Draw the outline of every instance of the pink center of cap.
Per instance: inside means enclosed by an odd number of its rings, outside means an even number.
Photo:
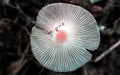
[[[60,42],[64,42],[66,40],[67,36],[66,32],[65,32],[61,30],[57,32],[56,35],[56,40]]]

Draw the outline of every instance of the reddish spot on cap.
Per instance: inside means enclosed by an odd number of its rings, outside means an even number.
[[[64,31],[60,31],[56,33],[56,40],[60,42],[64,42],[66,40],[67,36],[66,32]]]

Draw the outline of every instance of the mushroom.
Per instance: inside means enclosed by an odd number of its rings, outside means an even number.
[[[91,59],[92,55],[88,50],[93,51],[97,49],[99,45],[100,39],[99,29],[98,29],[96,21],[92,15],[88,11],[83,8],[79,6],[65,3],[52,3],[54,4],[50,4],[42,8],[38,14],[37,17],[36,25],[32,28],[31,39],[31,45],[33,54],[40,64],[44,67],[50,70],[57,72],[67,72],[74,71],[84,65]]]

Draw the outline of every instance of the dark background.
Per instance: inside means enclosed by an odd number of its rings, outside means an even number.
[[[0,0],[0,75],[120,75],[120,0],[72,0]],[[91,12],[96,19],[97,20],[100,31],[101,37],[101,42],[99,47],[96,51],[92,52],[93,56],[93,57],[90,62],[89,62],[85,65],[77,70],[73,72],[67,73],[56,73],[48,70],[41,66],[36,60],[33,56],[30,46],[30,38],[31,28],[35,25],[35,21],[37,14],[42,7],[46,5],[51,3],[55,3],[56,2],[60,2],[69,3],[81,6]],[[101,58],[101,54],[105,56]]]

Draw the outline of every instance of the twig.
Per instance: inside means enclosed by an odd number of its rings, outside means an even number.
[[[39,75],[43,75],[42,74],[44,70],[44,67],[43,66],[39,74]]]
[[[120,18],[118,18],[114,23],[114,25],[117,25],[120,20]]]
[[[10,23],[19,25],[22,29],[26,31],[27,35],[30,36],[30,33],[28,29],[24,26],[20,24],[16,23],[13,21],[9,19],[5,18],[1,20],[0,19],[0,24],[1,26],[3,22],[9,22]],[[29,22],[28,21],[26,25],[29,25],[31,23]]]
[[[29,60],[25,59],[25,57],[29,50],[30,44],[29,42],[25,50],[23,55],[22,55],[21,59],[11,64],[10,69],[9,67],[10,71],[9,75],[16,75],[22,68],[27,62]],[[19,66],[19,67],[18,68],[18,66]]]
[[[18,39],[19,41],[17,53],[19,56],[21,54],[21,50],[22,42],[22,38],[21,34],[22,34],[20,29],[20,32],[18,34]]]
[[[8,6],[14,9],[19,10],[17,11],[25,17],[24,20],[26,20],[27,23],[28,21],[32,23],[33,24],[35,24],[35,21],[29,16],[24,12],[23,11],[18,3],[16,3],[16,6],[14,6],[10,4],[8,4]]]
[[[17,63],[14,64],[19,64],[19,68],[18,66],[12,71],[13,72],[9,74],[12,75],[10,74],[14,75],[18,75],[17,74],[27,62],[27,59],[23,60],[25,61],[21,61],[21,60]]]
[[[30,36],[30,33],[28,29],[24,26],[20,25],[20,27],[24,30],[25,30],[27,35]]]
[[[107,50],[104,52],[94,60],[94,62],[98,62],[99,61],[108,54],[112,51],[117,47],[120,45],[120,40],[117,41],[119,42],[117,42],[113,45]]]
[[[88,75],[87,68],[85,65],[83,68],[83,75]]]

